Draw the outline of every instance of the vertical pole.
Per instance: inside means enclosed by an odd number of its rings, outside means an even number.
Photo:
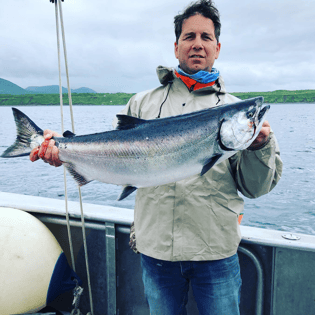
[[[106,270],[107,292],[107,315],[116,315],[116,247],[115,228],[115,224],[106,222],[105,226],[106,240]]]

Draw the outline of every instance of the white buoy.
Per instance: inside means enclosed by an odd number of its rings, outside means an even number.
[[[51,232],[43,223],[27,212],[11,208],[4,208],[0,207],[0,303],[1,315],[19,314],[22,313],[39,311],[60,294],[75,287],[74,277],[79,279],[69,266],[65,256],[59,244]]]

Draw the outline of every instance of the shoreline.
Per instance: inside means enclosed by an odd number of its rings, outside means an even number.
[[[273,104],[282,103],[292,104],[297,103],[306,103],[315,104],[315,90],[297,90],[295,91],[281,90],[266,92],[237,92],[229,93],[243,100],[259,96],[264,96],[264,102]],[[135,93],[72,93],[72,101],[73,105],[125,105]],[[24,94],[18,95],[4,94],[0,94],[0,106],[10,106],[41,105],[39,106],[47,105],[49,106],[60,105],[60,99],[59,94]],[[68,94],[63,94],[63,105],[69,105]]]

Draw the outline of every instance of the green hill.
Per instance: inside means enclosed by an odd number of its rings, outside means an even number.
[[[13,83],[7,80],[0,78],[0,105],[60,105],[59,94],[59,86],[55,85],[51,86],[35,87],[30,87],[24,89]],[[297,90],[293,91],[289,90],[275,90],[277,91],[263,92],[240,92],[230,93],[243,100],[258,96],[263,96],[265,100],[265,103],[315,103],[315,90]],[[125,105],[134,94],[135,93],[98,93],[88,88],[73,89],[72,99],[74,105]],[[63,98],[64,104],[69,104],[67,89],[63,88]]]
[[[30,92],[7,80],[0,78],[0,94],[12,94],[17,95],[26,94],[30,94]]]
[[[132,93],[73,93],[72,96],[72,101],[74,105],[125,105],[134,94]],[[18,95],[0,94],[0,105],[9,105],[7,106],[16,105],[59,105],[60,101],[59,94],[40,94]],[[63,104],[69,104],[68,94],[63,94]]]
[[[13,83],[7,80],[0,78],[0,94],[19,95],[40,94],[59,94],[59,86],[57,85],[43,86],[31,86],[24,89]],[[71,89],[72,94],[73,93],[96,93],[95,91],[89,88],[85,87],[80,87],[82,88],[75,89]],[[64,87],[62,87],[62,92],[66,94],[68,90]]]
[[[26,90],[32,93],[37,94],[59,94],[59,85],[52,85],[48,86],[31,86],[26,88]],[[82,88],[75,89],[71,89],[71,92],[74,93],[97,93],[93,90],[85,87],[80,87]],[[67,88],[63,87],[62,88],[62,93],[66,93],[68,92]]]
[[[242,100],[258,96],[263,96],[264,98],[264,102],[267,103],[315,103],[315,90],[275,90],[277,91],[263,92],[258,92],[236,93],[230,93],[237,97],[241,98]]]
[[[265,92],[231,93],[243,100],[258,96],[263,96],[265,103],[315,103],[315,90],[301,90],[293,91],[279,90],[281,91]],[[135,93],[74,93],[72,96],[73,105],[125,105],[134,94]],[[59,94],[38,94],[18,95],[0,94],[0,105],[54,105],[60,105]],[[68,95],[63,93],[63,100],[64,104],[69,104]]]

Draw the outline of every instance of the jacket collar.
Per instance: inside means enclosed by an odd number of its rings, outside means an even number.
[[[166,85],[171,81],[173,81],[178,80],[182,82],[182,80],[175,75],[175,69],[170,67],[158,66],[156,70],[157,74],[159,80],[162,85]],[[217,81],[213,85],[209,86],[203,86],[205,87],[198,86],[198,89],[193,91],[197,92],[201,91],[214,92],[212,93],[218,92],[225,95],[226,91],[224,81],[222,77],[220,76]],[[189,90],[189,84],[184,83],[188,88]]]
[[[202,83],[198,82],[195,80],[191,78],[180,74],[175,70],[174,71],[176,77],[181,79],[185,84],[190,91],[195,91],[200,89],[203,88],[207,87],[212,86],[215,84],[215,81],[214,81],[207,83]]]

